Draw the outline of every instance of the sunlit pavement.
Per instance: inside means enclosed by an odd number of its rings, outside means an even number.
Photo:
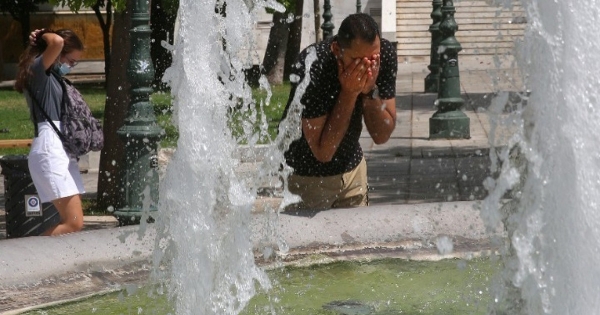
[[[397,84],[397,117],[396,128],[390,140],[385,145],[374,145],[365,130],[361,140],[368,166],[371,208],[331,210],[304,216],[285,214],[279,217],[280,228],[291,249],[288,258],[321,251],[325,248],[336,248],[335,253],[324,253],[331,256],[342,255],[344,251],[359,251],[366,248],[380,248],[370,252],[370,256],[416,257],[420,255],[440,258],[434,245],[436,236],[447,235],[455,242],[454,255],[467,255],[493,249],[479,216],[479,202],[487,193],[481,182],[491,174],[490,151],[500,150],[515,130],[510,124],[501,123],[510,113],[511,105],[501,110],[488,110],[497,98],[494,91],[513,92],[512,98],[522,90],[519,75],[510,59],[497,69],[492,59],[471,58],[460,61],[462,96],[465,101],[464,111],[470,119],[471,139],[457,140],[429,140],[429,119],[435,111],[434,104],[436,94],[423,94],[423,81],[428,72],[426,63],[399,64]],[[136,237],[139,226],[117,228],[114,217],[86,217],[85,223],[87,231],[56,238],[29,238],[5,240],[3,179],[0,179],[0,284],[0,313],[10,309],[25,307],[34,299],[36,304],[73,297],[73,292],[89,287],[91,292],[114,289],[116,283],[136,282],[147,276],[148,262],[153,244],[151,240],[154,231],[152,225],[140,240]],[[275,192],[273,196],[262,194],[257,198],[252,228],[260,235],[262,216],[265,210],[276,208],[280,200]],[[87,192],[93,195],[97,188],[97,155],[91,155],[83,175]],[[40,280],[52,276],[58,281],[65,274],[64,295],[51,294],[61,280],[45,286]],[[66,243],[73,255],[48,259],[51,252],[61,252]],[[250,172],[257,167],[258,163],[242,163],[241,173]],[[264,191],[277,191],[276,187],[265,187]],[[39,286],[30,285],[35,278]],[[127,245],[119,240],[127,237]],[[95,254],[86,254],[92,249]],[[312,243],[315,248],[305,246]]]

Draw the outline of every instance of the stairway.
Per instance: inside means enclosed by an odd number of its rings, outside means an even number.
[[[455,0],[453,4],[456,8],[455,19],[459,28],[455,35],[463,48],[459,55],[461,57],[491,56],[496,54],[505,55],[510,55],[513,51],[515,39],[522,38],[526,24],[525,14],[519,2],[515,0],[512,8],[499,7],[484,0]],[[397,0],[397,27],[398,57],[400,62],[408,62],[429,61],[430,56],[431,35],[428,30],[432,22],[430,15],[432,11],[432,0]]]

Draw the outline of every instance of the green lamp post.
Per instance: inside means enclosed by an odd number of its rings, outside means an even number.
[[[334,25],[331,21],[333,16],[331,12],[331,7],[330,2],[329,0],[325,0],[324,3],[324,9],[323,16],[324,22],[322,26],[321,27],[323,31],[323,40],[333,37],[333,33]]]
[[[437,139],[441,138],[452,139],[466,139],[470,138],[470,120],[461,109],[464,104],[460,94],[460,79],[459,72],[458,53],[462,48],[454,35],[458,28],[454,18],[455,8],[452,0],[443,0],[442,15],[442,20],[439,27],[441,34],[441,39],[439,44],[440,64],[440,68],[437,105],[438,109],[430,119],[430,139]]]
[[[442,5],[442,0],[433,0],[432,3],[433,9],[430,15],[433,21],[429,28],[431,36],[430,64],[427,68],[431,71],[424,80],[424,89],[425,93],[434,93],[438,92],[439,70],[439,52],[438,54],[439,43],[441,39],[441,34],[439,30],[439,26],[442,19],[442,13],[441,9]]]
[[[158,142],[164,132],[157,124],[153,109],[149,101],[149,97],[153,90],[151,85],[154,77],[154,69],[150,54],[150,40],[151,30],[149,26],[149,2],[145,0],[135,0],[132,12],[132,27],[130,31],[131,49],[127,72],[131,86],[128,112],[124,124],[116,133],[125,144],[125,154],[124,169],[122,173],[120,190],[122,194],[120,203],[114,213],[121,225],[134,224],[140,223],[140,219],[151,220],[153,212],[157,211],[158,195],[158,167],[157,150]]]

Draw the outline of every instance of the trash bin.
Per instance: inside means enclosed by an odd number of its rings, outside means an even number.
[[[36,189],[29,174],[27,155],[10,155],[0,158],[1,173],[4,177],[4,194],[5,202],[6,232],[7,238],[12,238],[41,235],[44,231],[60,222],[60,217],[56,209],[52,203],[46,203],[40,204]]]

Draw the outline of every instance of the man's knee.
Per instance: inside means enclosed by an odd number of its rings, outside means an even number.
[[[333,206],[333,208],[346,208],[359,207],[368,206],[368,193],[364,192],[366,193],[356,194],[351,196],[347,196],[346,198],[338,200]]]

